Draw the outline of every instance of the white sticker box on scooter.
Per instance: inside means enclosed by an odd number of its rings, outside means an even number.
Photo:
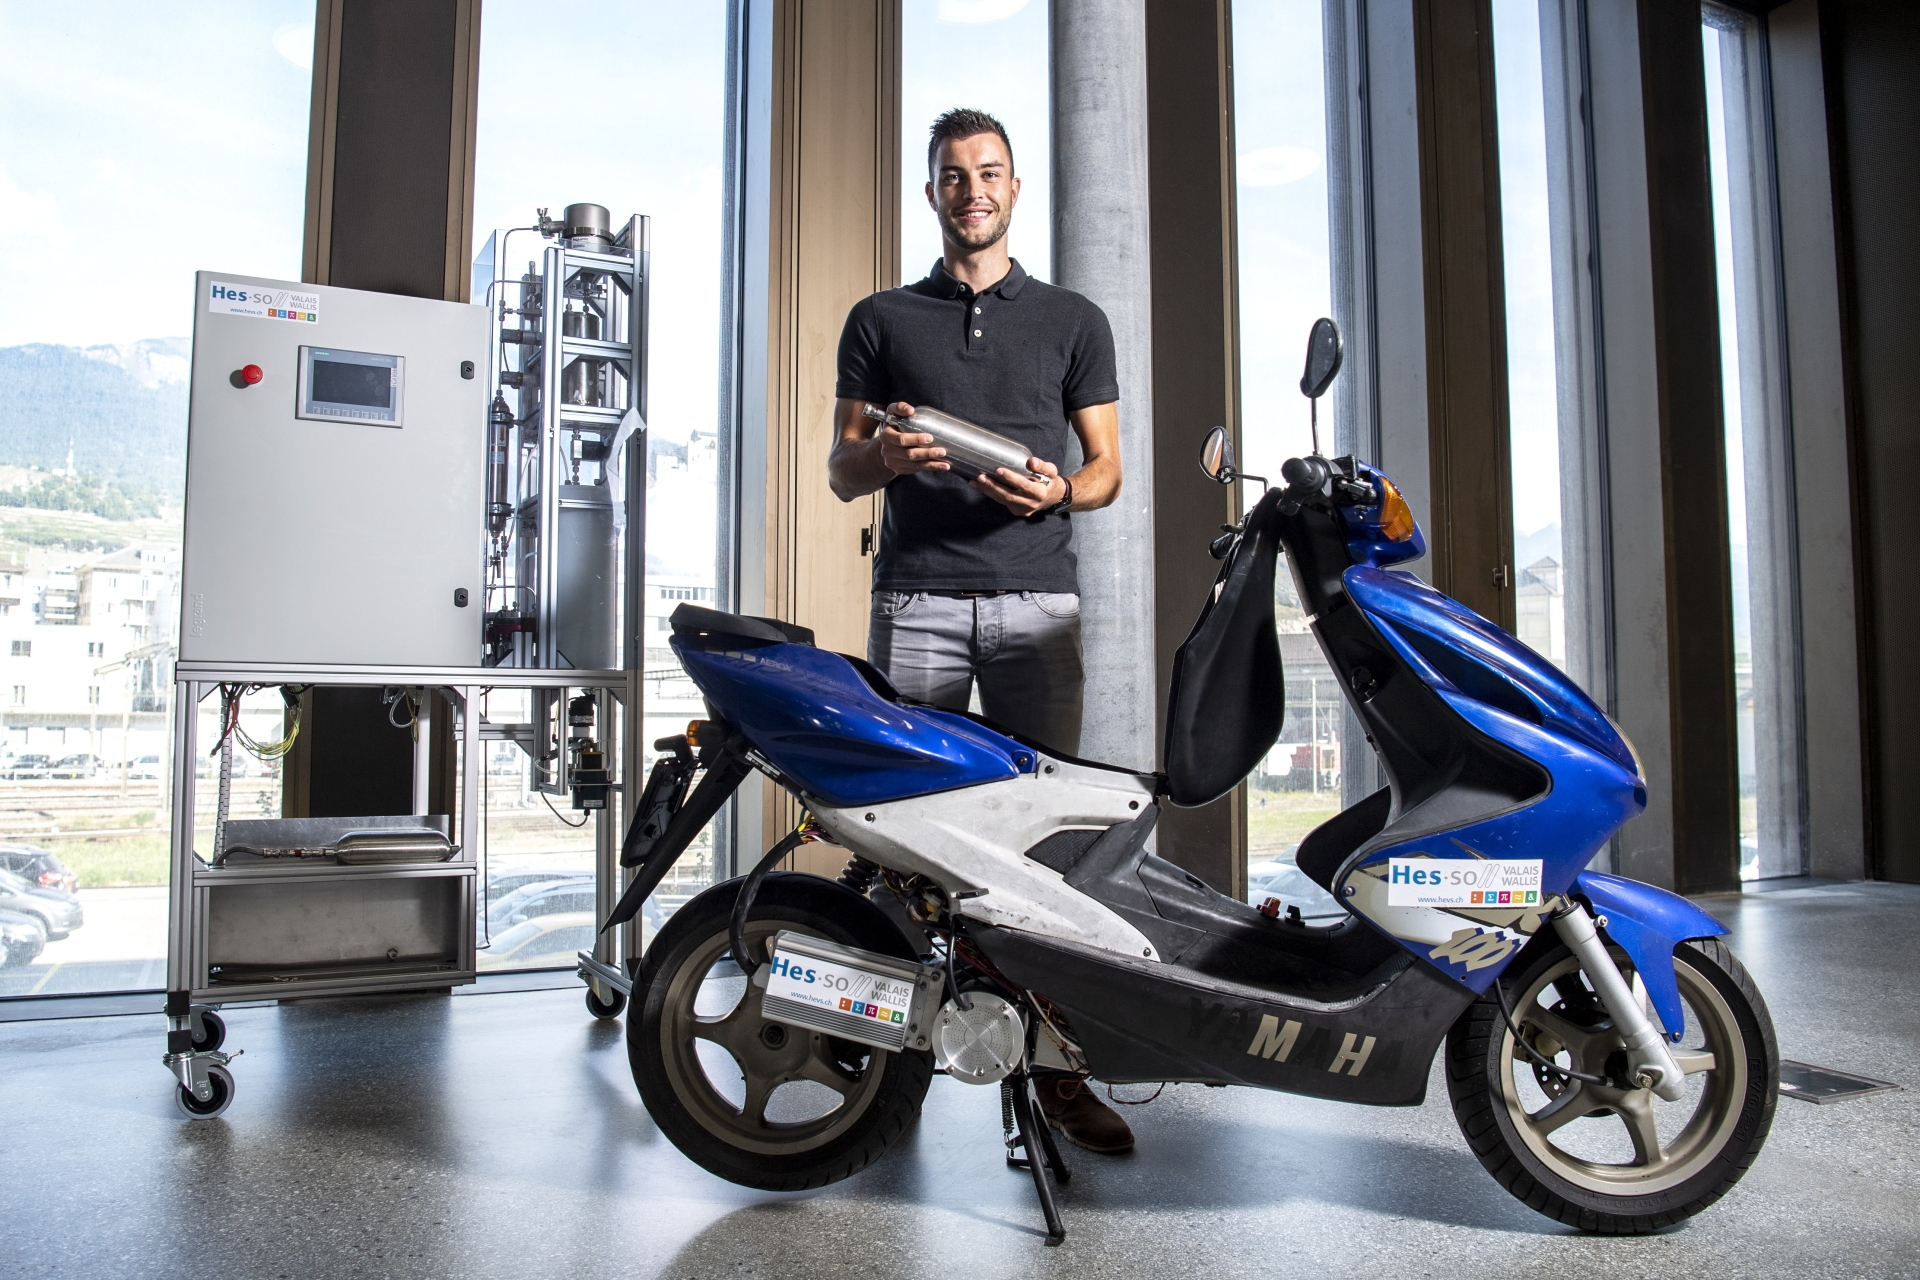
[[[1388,905],[1399,907],[1525,907],[1542,903],[1543,860],[1502,860],[1478,858],[1437,858],[1422,856],[1389,858],[1387,871]]]
[[[759,973],[765,975],[762,1014],[767,1019],[894,1051],[928,1047],[928,1029],[943,992],[944,974],[940,967],[921,965],[783,930],[776,935],[772,957]]]

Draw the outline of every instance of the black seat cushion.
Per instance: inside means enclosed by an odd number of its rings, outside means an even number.
[[[670,625],[677,636],[700,647],[708,647],[700,642],[798,643],[811,646],[815,643],[813,631],[805,627],[771,618],[734,614],[683,603],[676,608],[670,618]]]

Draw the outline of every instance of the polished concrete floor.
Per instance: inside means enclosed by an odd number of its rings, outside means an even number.
[[[1455,1129],[1438,1075],[1423,1108],[1380,1112],[1248,1091],[1177,1087],[1130,1113],[1140,1148],[1124,1160],[1079,1154],[1063,1197],[1070,1237],[1060,1250],[1043,1248],[1030,1183],[1000,1165],[997,1092],[937,1079],[916,1132],[867,1173],[816,1194],[752,1193],[707,1176],[660,1137],[635,1097],[620,1026],[587,1019],[577,989],[234,1009],[229,1015],[238,1098],[221,1120],[183,1123],[159,1060],[162,1026],[154,1014],[0,1024],[1,1276],[586,1277],[1411,1276],[1920,1276],[1920,886],[1824,885],[1702,901],[1735,929],[1734,944],[1769,999],[1784,1055],[1903,1084],[1903,1090],[1822,1106],[1782,1098],[1769,1145],[1743,1183],[1717,1206],[1659,1237],[1614,1240],[1582,1237],[1516,1203],[1478,1166]]]

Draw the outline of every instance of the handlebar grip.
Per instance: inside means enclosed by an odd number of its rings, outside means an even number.
[[[1324,459],[1314,456],[1303,458],[1291,458],[1283,464],[1282,475],[1290,491],[1318,493],[1323,489],[1331,471]]]

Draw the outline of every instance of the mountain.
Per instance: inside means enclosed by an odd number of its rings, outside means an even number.
[[[1524,570],[1544,557],[1550,557],[1564,567],[1566,562],[1562,546],[1562,531],[1559,522],[1554,522],[1530,533],[1516,534],[1515,545],[1515,566]]]
[[[8,392],[0,401],[0,463],[47,470],[66,467],[70,440],[74,469],[82,474],[115,479],[133,487],[178,495],[183,487],[188,391],[189,338],[154,338],[128,344],[81,347],[39,344],[0,348],[0,383]]]

